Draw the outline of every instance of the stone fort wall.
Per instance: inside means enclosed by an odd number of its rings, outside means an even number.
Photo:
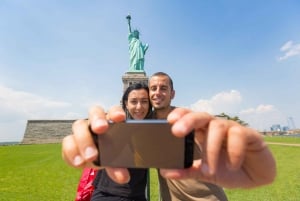
[[[57,143],[61,143],[62,139],[66,136],[72,133],[72,123],[76,120],[29,120],[28,119],[27,124],[25,131],[24,137],[21,143],[24,144],[36,144]]]
[[[56,143],[61,143],[62,139],[67,135],[71,134],[72,130],[72,123],[76,120],[28,120],[23,139],[21,143],[24,144],[33,144]],[[148,83],[148,78],[145,72],[127,72],[122,76],[123,86],[123,93],[127,87],[134,83],[138,82],[142,82],[146,84]]]

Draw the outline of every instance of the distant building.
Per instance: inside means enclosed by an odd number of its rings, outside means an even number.
[[[272,131],[282,131],[280,124],[275,124],[271,126],[270,129]]]
[[[282,131],[287,131],[291,129],[287,126],[283,126],[282,129]]]

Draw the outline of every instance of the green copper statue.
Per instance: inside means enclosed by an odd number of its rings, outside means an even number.
[[[131,16],[129,15],[125,18],[128,20],[129,36],[128,34],[129,47],[130,59],[130,63],[129,72],[144,72],[144,60],[145,54],[148,48],[148,44],[143,45],[141,41],[139,39],[139,31],[137,30],[132,31],[131,28],[130,19],[131,21]]]

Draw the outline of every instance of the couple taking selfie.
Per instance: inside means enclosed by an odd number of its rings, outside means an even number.
[[[108,120],[115,122],[122,122],[127,119],[141,120],[146,119],[166,119],[172,126],[172,134],[178,138],[182,138],[194,130],[194,160],[191,167],[182,169],[158,169],[160,200],[165,201],[193,201],[210,200],[227,201],[223,188],[241,188],[248,189],[272,183],[276,175],[276,165],[273,155],[259,133],[253,129],[243,126],[236,122],[219,118],[204,112],[195,112],[182,108],[171,107],[171,101],[175,95],[172,78],[167,74],[160,71],[150,76],[148,86],[140,83],[130,85],[124,93],[122,100],[122,107],[118,106],[111,108],[107,113],[100,107],[91,107],[87,120],[77,120],[72,127],[72,134],[65,137],[62,143],[62,157],[70,166],[79,168],[94,167],[93,161],[98,159],[98,150],[93,140],[90,130],[94,133],[100,135],[106,132],[108,128]],[[146,188],[148,176],[148,169],[138,168],[139,169],[129,168],[97,167],[101,169],[97,174],[94,183],[95,188],[91,200],[117,201],[148,201]]]

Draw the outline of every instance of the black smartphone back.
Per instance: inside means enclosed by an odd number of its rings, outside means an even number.
[[[105,167],[143,168],[165,168],[174,169],[187,168],[191,166],[193,162],[193,155],[194,133],[192,132],[185,137],[181,138],[175,137],[171,132],[171,125],[165,120],[127,120],[126,122],[118,123],[110,123],[108,131],[104,134],[95,136],[96,143],[100,152],[99,157],[99,161],[96,162],[97,165]]]

